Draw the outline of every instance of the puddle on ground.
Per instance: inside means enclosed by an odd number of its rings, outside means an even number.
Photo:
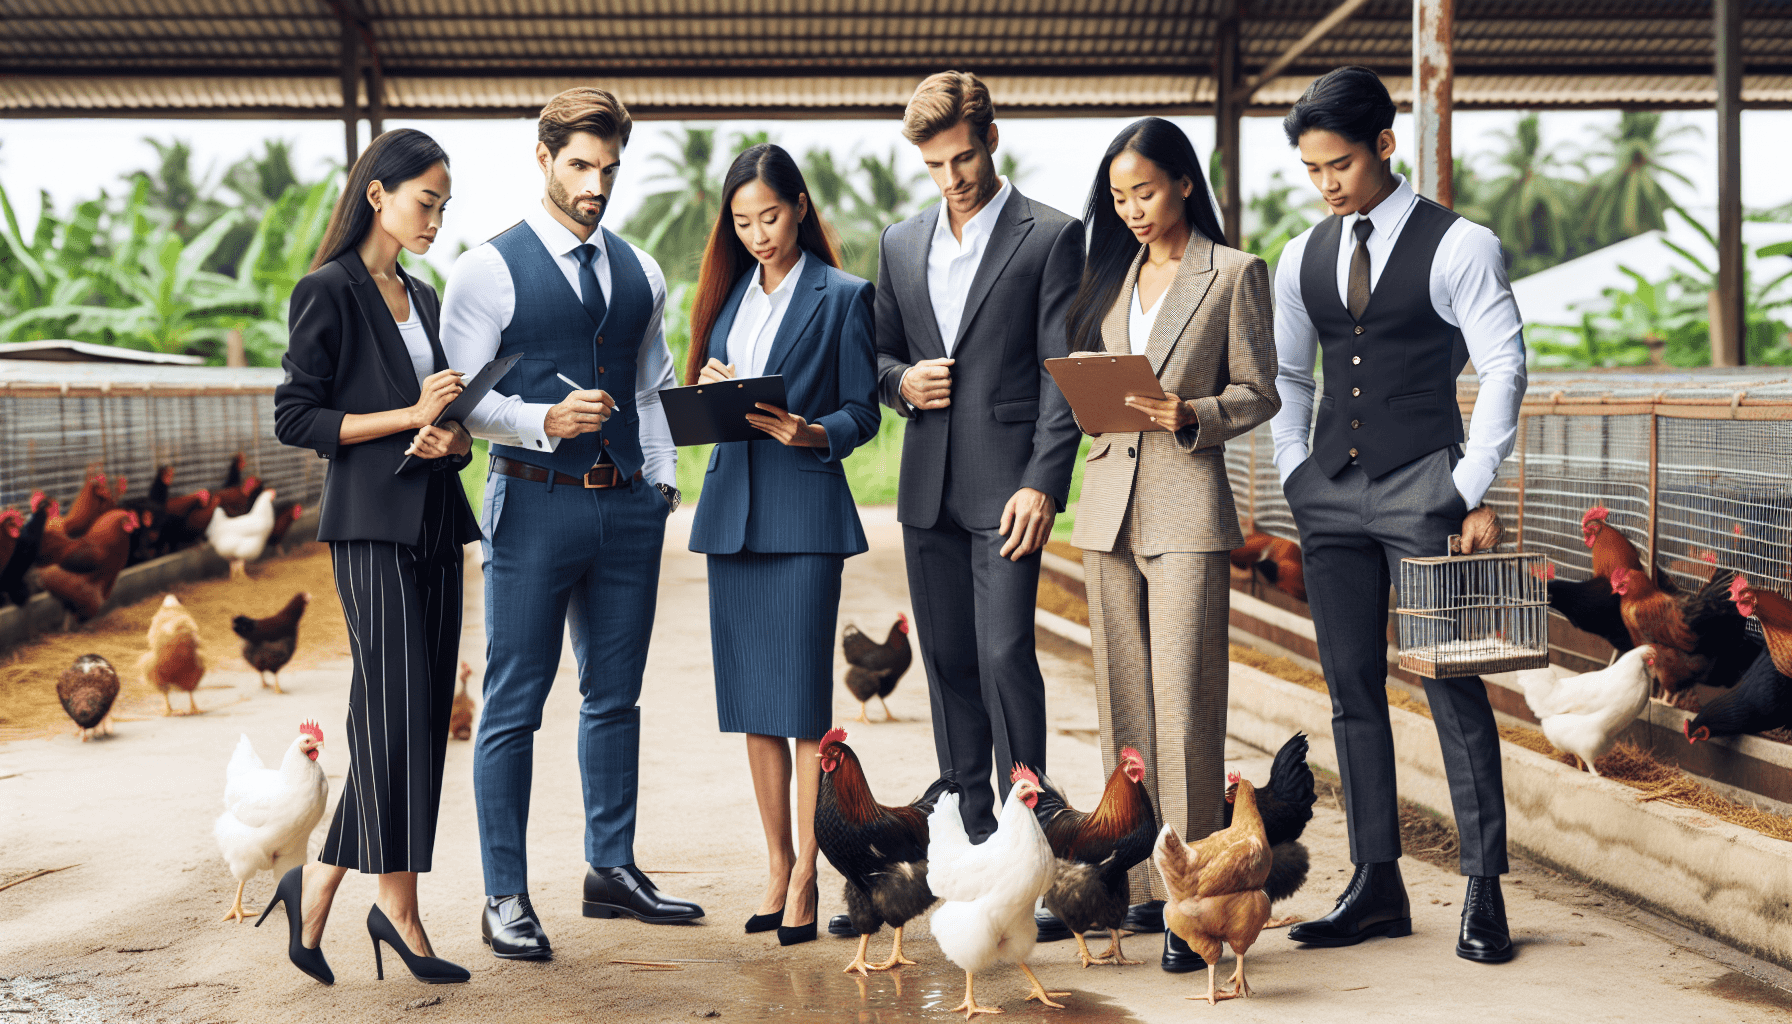
[[[940,1018],[964,999],[964,975],[948,962],[904,967],[863,978],[841,972],[850,951],[838,963],[827,967],[796,967],[749,963],[732,964],[737,983],[731,986],[738,1009],[722,1009],[722,1018],[773,1022],[852,1021],[856,1024],[891,1024],[914,1021],[919,1014]],[[1043,982],[1055,991],[1071,990],[1070,996],[1057,998],[1067,1010],[1053,1010],[1025,1000],[1030,985],[1014,965],[1004,964],[978,977],[976,989],[979,1003],[1003,1007],[1003,1020],[1049,1019],[1062,1024],[1067,1013],[1079,1024],[1135,1024],[1139,1020],[1111,997],[1077,989],[1061,970],[1037,968]]]
[[[1707,985],[1707,991],[1722,998],[1752,1005],[1792,1011],[1792,993],[1766,982],[1740,972],[1732,971],[1715,979]]]

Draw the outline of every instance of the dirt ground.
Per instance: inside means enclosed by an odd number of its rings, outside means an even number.
[[[324,556],[264,564],[253,582],[189,587],[214,662],[199,718],[162,718],[155,691],[130,690],[116,736],[84,745],[27,714],[82,643],[132,661],[154,602],[117,612],[90,637],[32,659],[0,689],[8,741],[0,743],[0,885],[44,869],[66,868],[0,890],[0,1012],[44,1022],[157,1021],[850,1021],[941,1020],[962,995],[962,979],[917,921],[905,948],[921,964],[863,980],[840,974],[854,944],[829,938],[790,948],[740,929],[763,888],[764,855],[741,738],[716,734],[702,559],[683,550],[688,511],[670,528],[645,693],[638,862],[670,892],[701,901],[709,916],[696,926],[661,927],[580,917],[581,821],[574,741],[578,692],[568,651],[538,741],[530,840],[532,893],[558,954],[551,963],[497,962],[478,941],[481,881],[467,743],[451,743],[435,870],[421,882],[425,920],[439,952],[473,970],[471,984],[430,989],[398,974],[377,982],[359,907],[372,902],[373,880],[350,876],[322,945],[339,981],[325,989],[289,967],[280,912],[262,929],[219,922],[233,885],[211,837],[229,754],[240,732],[275,758],[307,717],[323,722],[325,772],[338,787],[347,760],[341,733],[349,670]],[[1449,1017],[1510,1021],[1772,1021],[1792,1012],[1792,976],[1652,918],[1596,891],[1520,862],[1505,889],[1520,957],[1500,968],[1468,964],[1451,952],[1463,887],[1455,875],[1411,857],[1402,865],[1414,906],[1415,935],[1331,952],[1295,948],[1282,932],[1266,933],[1249,957],[1256,998],[1209,1007],[1184,1001],[1206,978],[1164,975],[1155,965],[1157,936],[1131,938],[1127,950],[1146,966],[1078,969],[1072,942],[1040,946],[1031,962],[1048,987],[1072,992],[1062,1012],[1023,1002],[1024,979],[1007,965],[980,978],[978,996],[1017,1019],[1092,1022],[1222,1018],[1239,1021],[1435,1021]],[[936,775],[924,679],[914,668],[889,700],[897,723],[850,724],[859,706],[841,689],[834,706],[883,801],[908,800]],[[1041,641],[1052,726],[1049,767],[1075,804],[1092,805],[1102,785],[1088,654],[1049,638]],[[864,510],[873,551],[848,561],[841,617],[878,636],[907,604],[899,530],[889,509]],[[282,697],[263,690],[235,652],[227,617],[274,610],[297,588],[313,593],[300,655]],[[1344,821],[1336,803],[1322,802],[1305,836],[1315,866],[1308,886],[1277,912],[1323,914],[1348,874]],[[471,573],[463,657],[483,665],[479,575]],[[1228,760],[1252,779],[1266,776],[1269,754],[1231,743]],[[840,911],[839,876],[822,863],[822,914]],[[275,882],[265,874],[251,883],[247,902],[258,907]],[[672,969],[642,968],[617,960],[681,961]]]

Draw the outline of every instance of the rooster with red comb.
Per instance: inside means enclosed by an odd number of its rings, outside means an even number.
[[[1074,933],[1083,967],[1101,964],[1132,965],[1142,961],[1126,959],[1121,949],[1121,927],[1128,909],[1128,872],[1149,857],[1159,824],[1145,781],[1146,763],[1137,750],[1129,746],[1120,751],[1117,763],[1093,812],[1075,810],[1049,778],[1040,781],[1034,813],[1044,831],[1058,865],[1053,885],[1044,898],[1044,907]],[[1110,946],[1099,955],[1091,955],[1083,933],[1098,927],[1109,930]]]

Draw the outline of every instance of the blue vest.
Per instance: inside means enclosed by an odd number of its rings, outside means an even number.
[[[526,403],[557,404],[573,389],[556,375],[561,373],[584,388],[604,389],[617,403],[613,414],[600,431],[562,439],[553,453],[506,445],[491,445],[491,454],[578,477],[606,453],[626,477],[643,468],[636,401],[637,356],[652,315],[653,298],[647,277],[630,244],[602,228],[612,279],[604,322],[595,324],[557,264],[528,223],[519,223],[490,241],[505,261],[515,291],[515,310],[501,337],[497,358],[521,351],[525,356],[493,389],[497,394],[518,396]]]

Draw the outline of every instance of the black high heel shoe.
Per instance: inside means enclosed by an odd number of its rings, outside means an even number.
[[[815,904],[816,919],[805,925],[790,927],[780,925],[777,929],[778,937],[781,946],[788,946],[813,941],[817,936],[817,923],[819,915],[818,883],[811,883],[812,900]]]
[[[780,927],[783,914],[783,907],[773,912],[765,914],[757,914],[750,917],[746,923],[745,928],[746,933],[751,934],[760,933]]]
[[[284,905],[289,922],[289,958],[295,967],[322,984],[333,985],[334,976],[322,953],[321,948],[307,948],[302,945],[303,918],[302,909],[302,865],[292,869],[284,875],[273,896],[254,925],[259,928],[275,905]]]
[[[376,904],[370,909],[367,920],[368,931],[372,939],[376,958],[377,979],[383,980],[383,963],[381,957],[380,942],[384,942],[397,952],[415,979],[430,984],[462,983],[470,980],[470,973],[465,968],[443,959],[413,953],[395,927]]]

